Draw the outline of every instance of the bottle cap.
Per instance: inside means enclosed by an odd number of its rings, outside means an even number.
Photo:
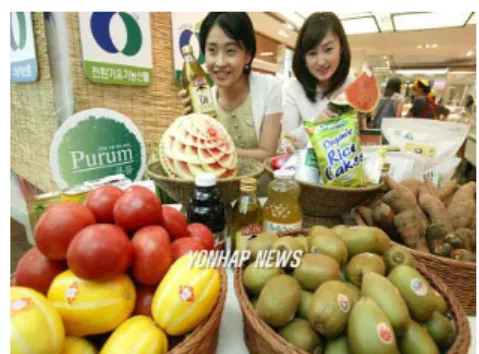
[[[189,45],[186,45],[182,47],[182,51],[183,55],[191,53],[193,53],[193,49],[191,45],[187,44]]]
[[[216,179],[215,175],[207,173],[201,173],[197,175],[195,179],[195,185],[201,187],[210,187],[216,185]]]
[[[287,169],[282,169],[274,171],[274,178],[277,179],[292,179],[295,173],[295,171]]]

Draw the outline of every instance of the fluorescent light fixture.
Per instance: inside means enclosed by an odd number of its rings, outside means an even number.
[[[421,69],[417,68],[419,69],[405,69],[395,70],[395,74],[407,76],[416,75],[443,75],[448,73],[448,69]]]
[[[430,46],[433,48],[437,48],[438,46],[438,44],[435,44],[435,43]]]
[[[468,57],[473,55],[475,53],[471,50],[470,50],[466,53],[466,57],[467,55]]]
[[[296,12],[277,12],[281,15],[287,19],[291,22],[295,24],[296,26],[301,27],[304,22],[304,18],[299,14]]]
[[[476,13],[472,13],[474,14],[472,15],[467,23],[468,25],[471,24],[476,24]]]
[[[389,56],[385,55],[384,54],[383,59],[387,60],[385,59],[388,59],[388,57]]]
[[[464,26],[471,16],[471,12],[419,12],[417,13],[395,13],[391,14],[393,25],[396,31],[404,31],[454,27],[460,27]]]
[[[283,23],[283,26],[291,30],[294,30],[294,26],[290,23],[289,22],[287,23]]]
[[[379,33],[380,31],[379,27],[374,16],[367,16],[369,17],[353,18],[345,19],[341,20],[342,23],[345,30],[346,34],[351,35],[358,34],[362,34]]]
[[[431,48],[431,45],[427,44],[425,46],[426,50],[427,49]]]
[[[418,49],[422,49],[424,47],[422,45],[418,45],[417,47]]]
[[[286,38],[290,37],[289,36],[284,30],[280,30],[279,29],[278,34]]]
[[[274,56],[274,53],[272,52],[262,52],[261,51],[260,56]]]

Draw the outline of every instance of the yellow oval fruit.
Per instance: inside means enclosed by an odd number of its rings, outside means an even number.
[[[86,339],[78,337],[67,337],[61,354],[98,354],[97,349],[89,342]]]
[[[132,317],[119,326],[108,339],[101,351],[100,354],[123,354],[140,353],[163,354],[168,351],[168,340],[166,335],[155,323],[151,318],[147,316],[140,315]]]
[[[125,274],[105,282],[95,282],[84,280],[76,276],[69,269],[56,277],[50,287],[48,293],[48,298],[60,314],[64,323],[67,335],[80,337],[88,335],[99,334],[111,331],[116,328],[130,316],[134,308],[136,297],[134,285],[130,278]]]
[[[190,261],[192,257],[188,253],[176,261],[171,267],[161,282],[155,293],[152,304],[152,314],[155,321],[168,334],[172,336],[185,334],[193,329],[205,318],[206,318],[215,305],[220,293],[220,275],[218,270],[213,268],[198,268],[190,267]]]
[[[10,287],[10,354],[59,354],[62,350],[65,338],[65,330],[61,318],[59,314],[48,300],[41,294],[33,289],[22,287]]]

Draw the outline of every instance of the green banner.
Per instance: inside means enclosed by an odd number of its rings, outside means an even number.
[[[110,84],[128,85],[143,86],[147,86],[151,84],[153,71],[151,68],[144,68],[132,66],[91,61],[85,60],[84,63],[85,71],[88,78],[95,83]]]

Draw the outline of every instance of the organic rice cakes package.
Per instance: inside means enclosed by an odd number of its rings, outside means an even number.
[[[343,113],[342,115],[322,122],[304,122],[305,128],[315,151],[320,171],[320,176],[322,184],[326,186],[347,187],[360,187],[364,185],[363,156],[361,151],[358,120],[350,113]]]

